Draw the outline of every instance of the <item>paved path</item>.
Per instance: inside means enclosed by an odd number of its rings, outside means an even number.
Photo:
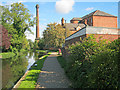
[[[39,73],[39,78],[38,79],[36,88],[68,88],[69,87],[71,83],[70,83],[65,75],[64,71],[61,67],[58,61],[57,60],[56,55],[57,57],[57,53],[53,52],[52,54],[48,56],[44,63],[44,65],[40,74]]]

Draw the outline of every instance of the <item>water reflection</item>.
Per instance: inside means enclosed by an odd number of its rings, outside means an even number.
[[[24,74],[31,66],[34,62],[38,59],[39,53],[38,53],[28,52],[30,53],[21,54],[23,55],[13,57],[8,59],[2,59],[2,88],[10,89],[15,85],[13,84],[17,84],[16,83]],[[40,54],[40,55],[44,55],[42,54],[44,53]]]
[[[26,57],[28,61],[28,64],[26,72],[31,66],[32,65],[35,63],[34,53],[30,53],[32,52],[28,53],[28,55]]]

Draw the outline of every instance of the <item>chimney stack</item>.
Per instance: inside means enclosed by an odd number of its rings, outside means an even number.
[[[64,18],[62,18],[61,20],[61,24],[63,27],[64,23]]]
[[[37,16],[36,21],[36,40],[38,41],[40,37],[39,34],[39,5],[37,3],[36,8],[36,18]]]

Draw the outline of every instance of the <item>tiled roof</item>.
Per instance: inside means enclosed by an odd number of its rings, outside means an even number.
[[[82,20],[82,18],[76,17],[75,17],[70,20]]]
[[[79,23],[81,24],[71,23],[66,23],[66,25],[65,25],[67,29],[71,30],[75,30],[75,27],[76,29],[79,25],[81,28],[85,27],[85,24]]]
[[[88,17],[93,15],[94,16],[106,16],[115,17],[117,16],[112,15],[102,11],[98,10],[95,11],[82,17],[82,19],[84,19]]]

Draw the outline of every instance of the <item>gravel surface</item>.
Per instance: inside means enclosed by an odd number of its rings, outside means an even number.
[[[68,87],[72,84],[70,82],[65,75],[65,73],[63,69],[62,67],[61,69],[60,63],[59,65],[59,61],[58,63],[56,56],[57,58],[57,53],[53,52],[52,54],[48,56],[44,63],[44,65],[40,74],[39,73],[39,78],[38,79],[36,88],[70,88]]]

